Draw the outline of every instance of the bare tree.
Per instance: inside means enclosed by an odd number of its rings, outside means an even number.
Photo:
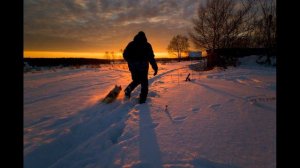
[[[185,36],[181,35],[177,35],[173,37],[169,44],[167,50],[168,48],[168,52],[173,54],[177,55],[178,59],[179,63],[180,62],[182,55],[183,52],[188,52],[189,47],[188,38]]]
[[[113,65],[115,61],[115,56],[114,51],[111,51],[111,59],[110,63]]]
[[[193,30],[194,31],[189,33],[193,43],[195,44],[196,48],[214,49],[223,48],[229,48],[233,46],[238,41],[246,36],[250,30],[251,27],[247,26],[247,22],[251,19],[251,10],[255,0],[238,0],[240,1],[232,0],[207,0],[206,5],[200,4],[200,7],[198,9],[198,17],[193,20],[194,25]]]
[[[266,52],[267,58],[265,62],[265,63],[270,64],[270,60],[271,54],[272,49],[276,48],[276,40],[277,36],[276,29],[276,4],[275,0],[257,0],[258,4],[259,12],[259,16],[257,17],[255,35],[255,41],[257,45],[258,46],[266,48]]]
[[[110,56],[108,51],[105,51],[105,58],[108,60],[110,60]]]
[[[215,49],[236,47],[240,45],[242,41],[245,42],[251,31],[254,28],[248,24],[255,14],[256,13],[252,11],[255,0],[207,0],[205,4],[200,4],[198,11],[198,17],[193,20],[194,28],[193,26],[193,31],[189,33],[190,36],[196,48],[210,50],[208,54],[207,66],[211,67],[217,64],[226,67],[226,62],[232,60],[232,58],[221,57],[215,53]]]

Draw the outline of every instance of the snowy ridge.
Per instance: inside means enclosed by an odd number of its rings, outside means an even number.
[[[94,69],[87,68],[70,70],[65,68],[55,72],[24,73],[24,167],[33,168],[47,167],[56,168],[64,167],[81,168],[96,168],[100,167],[117,168],[121,167],[128,168],[213,168],[272,168],[276,167],[276,68],[262,66],[255,64],[243,66],[243,59],[241,66],[236,68],[230,67],[224,71],[217,68],[210,71],[195,72],[189,69],[190,62],[159,64],[159,72],[157,76],[152,77],[153,71],[149,71],[149,92],[147,102],[143,104],[137,104],[140,86],[133,92],[131,100],[123,100],[124,94],[122,90],[116,101],[110,104],[104,104],[100,101],[115,84],[121,84],[123,90],[130,81],[130,75],[124,65]],[[185,82],[187,73],[191,73],[191,81]],[[244,61],[254,60],[256,56],[244,58]]]

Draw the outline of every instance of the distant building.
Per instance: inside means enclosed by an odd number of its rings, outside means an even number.
[[[188,57],[191,59],[201,59],[202,55],[202,52],[200,51],[191,51],[188,53]]]

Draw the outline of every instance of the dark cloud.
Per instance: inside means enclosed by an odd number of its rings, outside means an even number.
[[[51,50],[55,51],[72,50],[75,46],[83,50],[93,51],[118,50],[124,47],[137,31],[144,30],[149,38],[154,41],[158,50],[165,49],[170,39],[173,35],[186,33],[187,29],[191,26],[191,18],[195,15],[199,2],[194,0],[100,0],[50,0],[24,0],[24,44],[25,50]]]

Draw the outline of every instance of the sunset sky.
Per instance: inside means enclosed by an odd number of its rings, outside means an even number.
[[[201,0],[24,0],[24,57],[81,57],[81,55],[95,57],[102,56],[105,51],[114,52],[117,56],[122,48],[123,50],[139,30],[144,31],[155,52],[159,57],[163,57],[170,40],[174,35],[181,34],[186,35],[192,28],[192,18],[196,16],[197,9]]]

